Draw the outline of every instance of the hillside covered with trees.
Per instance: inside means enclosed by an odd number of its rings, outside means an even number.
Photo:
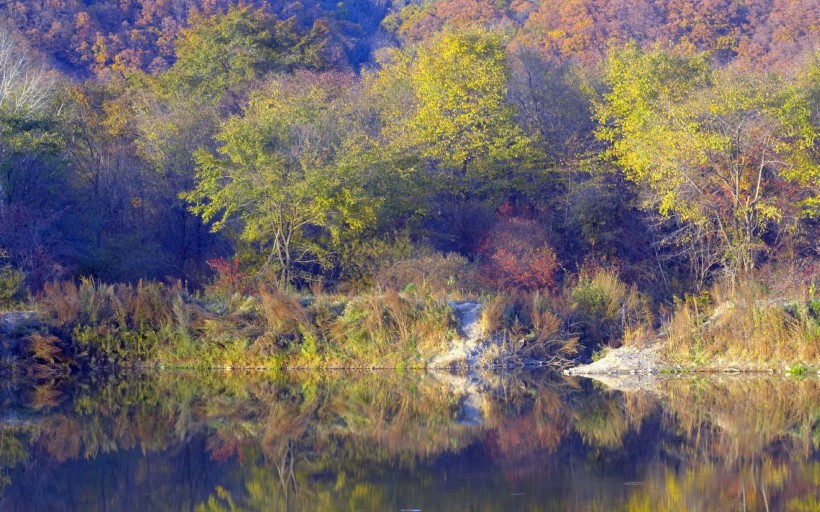
[[[723,303],[768,304],[764,321],[734,318],[720,329],[744,329],[767,340],[756,356],[820,361],[820,302],[816,290],[820,267],[820,12],[816,1],[700,0],[422,1],[322,1],[138,0],[119,2],[57,0],[0,4],[0,264],[0,297],[8,307],[32,297],[50,312],[62,344],[132,329],[153,329],[152,343],[167,343],[159,328],[190,329],[182,318],[102,322],[97,316],[65,315],[58,296],[100,292],[116,302],[143,289],[140,279],[179,283],[156,293],[173,309],[173,294],[217,297],[182,300],[216,316],[241,311],[237,297],[250,297],[292,317],[271,316],[238,336],[254,346],[262,331],[270,335],[264,353],[326,354],[361,317],[336,306],[301,305],[286,294],[329,293],[352,296],[392,291],[412,309],[428,311],[428,297],[485,296],[485,327],[545,348],[558,338],[587,352],[670,323],[677,328],[686,357],[707,357],[723,351],[712,313]],[[80,288],[64,283],[82,278],[135,284],[108,290],[86,280]],[[453,326],[437,315],[436,336]],[[323,337],[332,316],[337,334]]]

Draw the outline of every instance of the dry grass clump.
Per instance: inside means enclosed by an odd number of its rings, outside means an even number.
[[[259,287],[258,299],[261,316],[265,323],[264,332],[256,336],[245,356],[258,362],[275,361],[271,359],[289,350],[294,354],[303,356],[300,364],[314,366],[317,362],[319,343],[322,338],[317,324],[324,324],[328,311],[324,301],[314,301],[309,305],[305,305],[299,295],[285,291],[277,287],[269,288],[263,282]]]
[[[445,301],[435,298],[429,293],[400,293],[394,290],[387,290],[383,292],[376,291],[356,297],[347,302],[343,313],[331,327],[329,334],[331,341],[337,349],[349,358],[374,366],[422,365],[422,353],[445,346],[454,335],[457,324],[451,309]]]
[[[247,356],[251,360],[295,367],[353,366],[387,367],[423,365],[422,353],[445,345],[453,337],[456,326],[452,311],[445,301],[434,298],[431,293],[401,292],[390,289],[382,291],[374,290],[351,297],[323,294],[306,297],[276,288],[272,289],[262,285],[259,291],[258,318],[264,322],[261,332],[251,342]]]
[[[64,360],[74,360],[78,365],[121,363],[149,360],[156,352],[156,348],[162,343],[176,337],[190,322],[190,312],[186,310],[182,299],[183,291],[180,285],[168,286],[156,282],[140,281],[136,285],[126,284],[109,285],[85,277],[79,284],[72,282],[54,282],[46,283],[40,296],[40,305],[55,329],[54,334],[72,341],[62,347]],[[44,349],[49,348],[43,343],[46,338],[33,335],[30,340],[35,359],[50,364],[55,364],[58,358]],[[174,325],[177,318],[185,320],[185,327]]]
[[[60,339],[53,335],[38,333],[34,333],[28,337],[23,347],[24,355],[31,363],[25,368],[36,373],[46,373],[67,367],[72,361],[70,357],[66,355],[64,344]]]
[[[262,283],[259,288],[260,306],[265,319],[269,333],[275,336],[288,335],[298,332],[299,326],[306,324],[309,320],[307,310],[301,303],[298,296],[286,293],[277,288],[270,289]]]
[[[595,268],[591,270],[582,269],[575,283],[569,286],[567,291],[568,301],[572,310],[572,323],[580,332],[583,340],[588,346],[611,345],[615,346],[644,338],[644,334],[652,327],[653,319],[649,298],[638,291],[634,285],[630,286],[622,281],[615,270],[603,268]]]
[[[697,296],[688,296],[678,302],[675,314],[667,326],[669,334],[668,353],[676,359],[696,363],[743,361],[762,364],[791,363],[817,363],[820,359],[820,299],[812,282],[797,285],[792,283],[786,288],[781,287],[776,291],[754,279],[746,279],[736,283],[715,284],[709,291]],[[789,291],[788,297],[776,292]]]
[[[125,284],[111,285],[99,282],[91,278],[83,278],[79,285],[71,281],[46,283],[40,297],[40,303],[51,317],[55,327],[93,326],[105,324],[115,324],[120,327],[132,329],[159,328],[169,325],[173,320],[173,302],[183,292],[179,285],[170,287],[155,282],[139,281],[137,285]]]
[[[80,313],[80,300],[79,287],[72,281],[67,281],[63,282],[45,282],[40,299],[40,303],[51,315],[56,326],[60,327],[74,323],[78,320]]]
[[[578,338],[569,332],[568,327],[564,319],[568,318],[569,310],[567,303],[562,297],[549,294],[547,291],[529,291],[513,289],[507,292],[499,293],[490,300],[482,311],[481,320],[483,331],[489,335],[501,338],[504,342],[504,357],[509,363],[517,360],[563,358],[574,355],[577,351]]]
[[[463,256],[453,253],[444,254],[432,251],[422,251],[415,256],[399,260],[379,270],[376,276],[376,282],[380,288],[401,291],[408,288],[425,289],[438,297],[449,296],[453,297],[465,294],[477,293],[480,289],[480,281],[476,267]]]

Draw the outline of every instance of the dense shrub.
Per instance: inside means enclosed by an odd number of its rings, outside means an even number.
[[[267,324],[267,332],[275,336],[295,336],[301,325],[308,323],[308,312],[296,295],[288,294],[276,288],[270,289],[263,284],[259,289],[259,296],[261,309]]]
[[[25,280],[26,274],[10,266],[0,267],[0,308],[10,307],[24,299],[26,294]]]
[[[497,223],[487,234],[481,242],[478,252],[481,258],[484,277],[500,289],[515,288],[530,290],[555,287],[555,274],[559,267],[555,251],[548,245],[544,230],[533,220],[518,218],[505,218]]]
[[[46,283],[40,296],[40,302],[57,327],[64,327],[109,325],[129,329],[156,329],[169,325],[173,319],[173,301],[183,292],[180,286],[168,286],[158,283],[140,280],[136,285],[126,284],[109,285],[90,278],[83,278],[78,285],[71,281]]]
[[[249,275],[240,269],[240,262],[239,258],[235,258],[231,261],[221,257],[207,260],[207,264],[215,274],[213,281],[207,286],[208,293],[216,297],[228,298],[236,294],[246,294],[250,292],[250,287],[251,279]]]

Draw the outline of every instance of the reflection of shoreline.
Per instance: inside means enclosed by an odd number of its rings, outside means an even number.
[[[563,374],[595,379],[607,383],[610,388],[627,390],[650,387],[655,375],[676,375],[699,374],[717,376],[723,374],[728,375],[793,374],[801,377],[820,376],[820,369],[799,364],[792,366],[784,365],[771,361],[759,362],[730,359],[726,361],[723,357],[715,356],[708,361],[695,364],[682,364],[670,360],[667,353],[666,341],[662,338],[640,345],[625,345],[612,349],[604,349],[600,358],[587,364],[582,364],[564,369]]]
[[[697,381],[706,382],[716,385],[730,385],[734,383],[744,383],[764,382],[770,384],[804,382],[820,382],[820,376],[810,375],[806,377],[794,377],[787,373],[761,372],[702,371],[704,372],[636,373],[603,373],[573,374],[577,378],[586,379],[600,383],[610,390],[626,392],[643,391],[658,394],[672,383],[677,382]]]
[[[378,497],[382,484],[422,492],[435,492],[453,485],[452,476],[479,466],[496,485],[524,485],[530,494],[539,492],[537,481],[560,478],[573,468],[563,486],[582,485],[585,493],[621,507],[644,498],[675,505],[664,482],[671,477],[688,501],[706,492],[711,500],[723,499],[718,490],[737,498],[738,493],[703,483],[711,478],[737,486],[747,485],[747,498],[778,470],[786,473],[782,487],[766,485],[770,504],[820,486],[820,467],[804,462],[818,456],[820,385],[816,380],[680,377],[662,378],[656,393],[604,391],[588,382],[547,372],[498,374],[398,374],[391,372],[271,375],[180,372],[131,375],[124,380],[113,377],[74,381],[9,382],[0,392],[0,416],[14,421],[0,426],[0,447],[16,443],[17,461],[3,457],[11,452],[0,450],[0,473],[13,475],[14,496],[23,496],[29,483],[20,468],[44,468],[44,479],[65,475],[64,463],[88,471],[96,464],[145,458],[155,464],[173,464],[199,438],[198,468],[220,465],[229,483],[217,482],[238,503],[279,506],[281,502],[261,502],[253,489],[286,490],[293,506],[307,506],[321,498],[338,507],[358,492]],[[472,396],[480,397],[480,423],[465,421],[464,404]],[[500,508],[511,505],[488,490],[470,489]],[[606,489],[604,477],[645,484]],[[366,504],[379,509],[393,502],[375,501]],[[216,493],[214,503],[228,503]]]

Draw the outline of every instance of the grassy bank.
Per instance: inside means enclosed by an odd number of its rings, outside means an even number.
[[[170,286],[151,282],[141,282],[135,285],[111,285],[85,279],[78,284],[70,282],[48,284],[34,306],[40,311],[41,325],[18,331],[5,357],[21,366],[42,370],[97,367],[109,365],[132,366],[138,365],[188,367],[380,367],[425,366],[424,355],[445,346],[455,335],[457,325],[451,309],[444,300],[423,291],[400,293],[391,290],[370,292],[353,296],[329,294],[300,295],[260,286],[253,294],[230,293],[192,294],[179,285]]]
[[[488,349],[480,364],[513,365],[539,360],[563,363],[588,354],[602,344],[616,344],[652,326],[649,304],[641,294],[621,282],[613,272],[601,269],[580,274],[559,289],[453,290],[451,279],[427,275],[390,276],[381,284],[353,293],[325,292],[315,287],[311,293],[282,290],[266,283],[251,284],[220,281],[195,294],[180,286],[143,281],[136,284],[106,284],[90,279],[49,283],[26,308],[37,311],[39,323],[17,326],[2,350],[4,364],[18,369],[41,371],[84,369],[105,366],[147,366],[220,368],[422,368],[447,351],[460,337],[451,299],[467,299],[482,303],[480,322],[482,350]]]
[[[693,369],[775,369],[820,367],[820,299],[811,280],[793,278],[748,279],[715,286],[696,295],[687,295],[665,308],[653,303],[648,295],[622,281],[615,270],[598,266],[583,268],[576,276],[567,276],[561,285],[538,289],[483,287],[465,263],[442,258],[422,264],[427,272],[400,267],[373,286],[347,293],[324,291],[315,286],[311,292],[280,289],[264,282],[250,283],[222,279],[194,294],[181,285],[142,281],[136,284],[106,284],[90,279],[49,283],[23,308],[34,310],[39,322],[23,322],[11,330],[0,349],[1,366],[24,371],[67,371],[108,366],[135,366],[227,368],[425,368],[443,355],[451,354],[460,335],[458,318],[449,301],[454,299],[481,302],[480,339],[470,350],[483,352],[470,364],[517,365],[538,361],[563,365],[586,361],[604,349],[626,345],[640,346],[649,340],[664,338],[663,363]],[[456,271],[471,279],[472,289],[453,287]]]
[[[677,303],[674,315],[667,325],[668,337],[665,354],[670,361],[695,368],[781,369],[792,369],[799,372],[801,368],[820,365],[820,298],[812,282],[803,282],[787,279],[763,280],[749,279],[736,283],[717,284],[697,296],[689,296]]]

